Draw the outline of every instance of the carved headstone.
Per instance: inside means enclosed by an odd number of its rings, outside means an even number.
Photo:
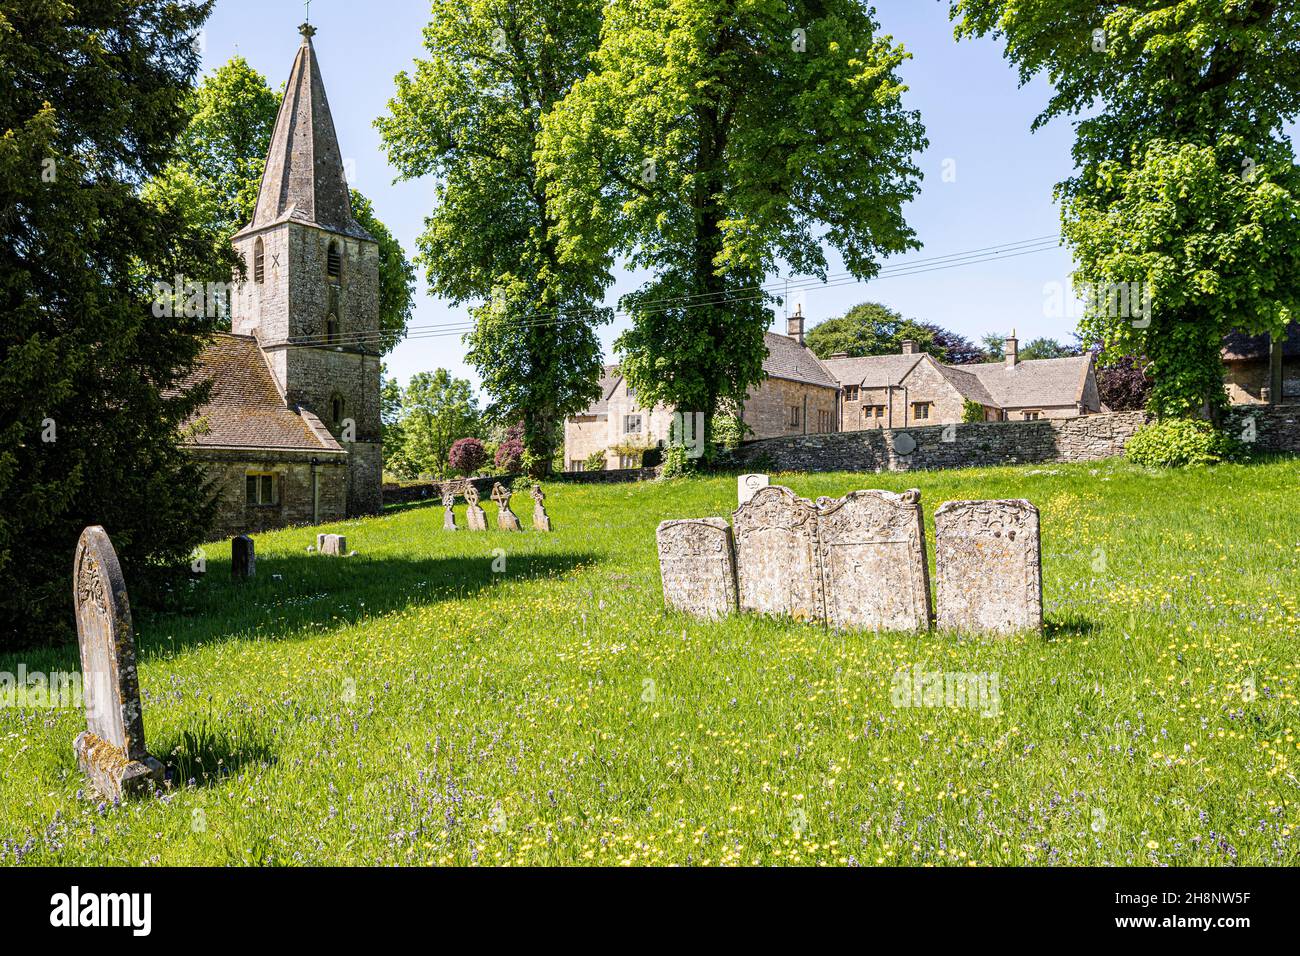
[[[973,632],[1004,633],[1041,629],[1043,623],[1039,510],[1026,499],[1001,500],[945,502],[935,513],[936,563],[938,622],[939,628]]]
[[[700,616],[720,617],[733,613],[737,606],[736,568],[731,530],[724,518],[712,518],[664,521],[658,527],[656,536],[664,597],[666,605]]]
[[[236,580],[245,580],[255,577],[256,561],[254,540],[246,535],[240,535],[232,538],[232,577]]]
[[[347,556],[347,544],[345,536],[337,534],[325,534],[321,550],[322,554],[334,556]]]
[[[448,530],[453,531],[458,530],[455,520],[454,508],[455,500],[455,494],[448,490],[442,491],[442,503],[444,510],[444,530]]]
[[[521,527],[518,518],[510,509],[510,502],[511,492],[499,483],[495,483],[491,494],[492,500],[498,504],[497,524],[498,530],[511,531],[520,531]]]
[[[548,532],[552,531],[549,517],[545,509],[545,494],[540,485],[533,485],[531,492],[531,496],[535,502],[532,521],[534,530]]]
[[[146,751],[137,674],[132,621],[124,579],[112,543],[102,527],[92,526],[82,532],[74,559],[73,592],[81,661],[87,730],[75,737],[74,748],[80,768],[100,794],[113,802],[162,784],[165,768]]]
[[[467,482],[464,491],[467,503],[467,526],[470,531],[487,531],[487,525],[485,511],[478,505],[479,499],[479,494],[475,485],[471,482]]]
[[[802,620],[823,620],[824,604],[819,558],[817,508],[812,502],[798,497],[784,486],[770,485],[758,490],[750,500],[735,511],[733,516],[740,609],[770,614],[789,615]]]
[[[747,503],[759,489],[770,486],[769,476],[765,474],[747,474],[739,476],[737,481],[738,489],[738,506]]]
[[[822,502],[818,510],[819,540],[827,622],[831,627],[912,631],[929,629],[931,612],[924,530],[919,491],[912,490],[900,495],[884,491],[858,490],[842,498]]]

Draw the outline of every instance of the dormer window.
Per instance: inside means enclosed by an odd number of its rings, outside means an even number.
[[[255,283],[260,284],[264,283],[265,271],[264,265],[265,253],[263,239],[259,237],[255,242],[254,251],[254,263],[253,270]]]
[[[329,245],[327,255],[327,275],[330,280],[337,280],[340,278],[341,270],[341,255],[338,240],[332,240]]]
[[[339,336],[339,324],[336,314],[330,313],[327,318],[326,327],[326,338],[327,344],[336,344]]]

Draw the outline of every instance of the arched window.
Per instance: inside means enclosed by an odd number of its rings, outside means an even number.
[[[327,274],[329,278],[335,280],[339,279],[341,270],[341,257],[339,245],[337,240],[332,240],[329,245],[327,255]]]
[[[342,397],[336,394],[331,398],[331,410],[333,423],[337,426],[341,423],[344,415],[345,406]]]
[[[337,317],[334,313],[330,313],[327,318],[326,327],[326,338],[327,344],[335,344],[339,336],[339,325]]]
[[[255,242],[254,251],[254,281],[259,284],[264,283],[264,264],[265,252],[263,239],[259,237]]]

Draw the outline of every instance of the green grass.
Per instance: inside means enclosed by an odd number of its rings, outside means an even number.
[[[306,553],[316,528],[259,535],[257,580],[241,587],[229,581],[229,544],[208,547],[208,576],[178,598],[182,612],[136,618],[149,750],[177,770],[178,785],[164,797],[105,807],[85,795],[70,744],[84,722],[75,709],[0,709],[0,864],[723,864],[1288,864],[1298,861],[1296,759],[1300,461],[1152,473],[1113,462],[893,475],[788,475],[775,478],[811,498],[865,487],[922,489],[926,516],[948,498],[1028,497],[1042,510],[1047,633],[996,640],[825,631],[815,626],[743,615],[719,624],[696,621],[662,609],[653,532],[663,518],[728,514],[735,502],[735,478],[602,486],[552,484],[548,498],[555,534],[443,533],[439,506],[412,506],[375,519],[332,524],[361,555],[339,560]],[[891,706],[892,675],[917,663],[926,671],[997,673],[1001,712]],[[0,671],[76,669],[76,648],[0,657]],[[519,494],[514,509],[526,518],[532,502]]]

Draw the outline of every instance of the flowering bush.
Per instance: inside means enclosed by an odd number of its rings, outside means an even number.
[[[515,473],[519,472],[523,462],[525,452],[524,439],[524,427],[522,422],[512,426],[507,430],[505,439],[496,450],[494,463],[498,472],[507,473]]]
[[[465,475],[471,475],[479,469],[487,459],[487,454],[482,442],[478,439],[470,437],[459,439],[451,446],[448,457],[448,464],[454,472]]]

